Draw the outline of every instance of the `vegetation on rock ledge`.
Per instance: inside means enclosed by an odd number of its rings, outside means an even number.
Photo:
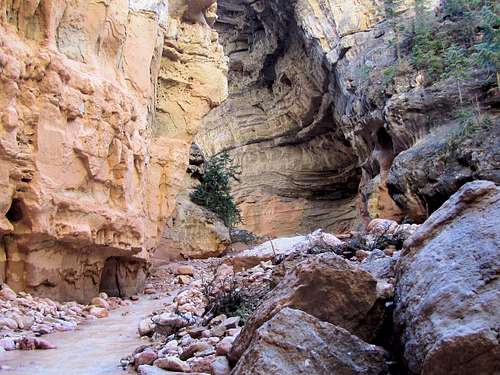
[[[202,181],[190,195],[191,200],[195,203],[205,207],[212,211],[222,219],[227,227],[232,227],[241,222],[241,218],[240,211],[236,204],[232,195],[230,184],[232,178],[236,180],[239,173],[238,168],[232,165],[232,161],[227,153],[225,152],[218,155],[212,156],[205,165],[205,170],[202,179]]]

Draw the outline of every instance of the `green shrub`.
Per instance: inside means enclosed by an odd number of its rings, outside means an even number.
[[[466,79],[468,76],[468,72],[471,66],[470,61],[466,54],[466,52],[462,46],[454,44],[447,48],[444,54],[444,69],[443,78],[448,78],[452,77],[460,81]]]
[[[435,25],[435,21],[432,14],[427,8],[425,0],[416,1],[416,19],[413,28],[413,44],[412,48],[413,64],[417,69],[426,71],[429,77],[433,80],[438,79],[443,72],[444,66],[442,54],[446,43],[446,35],[442,33],[436,33],[434,29]]]
[[[484,0],[446,0],[444,7],[445,13],[453,17],[460,17],[466,15],[466,14],[479,9],[483,6],[486,1]]]
[[[190,195],[191,200],[195,203],[207,208],[219,216],[224,222],[226,226],[231,227],[241,222],[241,218],[240,211],[235,202],[231,194],[231,190],[230,183],[232,178],[236,180],[239,173],[238,168],[231,165],[232,161],[227,153],[225,152],[218,155],[211,157],[205,165],[205,169],[202,181]]]
[[[499,3],[494,5],[484,5],[478,13],[477,13],[480,20],[480,27],[482,34],[482,38],[480,42],[474,46],[475,52],[473,57],[478,65],[487,69],[498,72],[500,69],[500,7]]]

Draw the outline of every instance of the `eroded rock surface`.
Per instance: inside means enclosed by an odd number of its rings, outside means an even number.
[[[377,293],[377,281],[368,273],[350,264],[336,254],[328,253],[310,257],[290,270],[262,304],[255,311],[235,343],[230,356],[235,362],[248,347],[257,330],[281,310],[286,307],[299,309],[319,319],[333,324],[348,330],[353,334],[367,340],[373,339],[379,326],[381,325],[383,316],[383,307]]]
[[[499,250],[500,246],[498,216],[500,212],[500,188],[491,182],[477,181],[466,184],[426,221],[406,243],[398,265],[395,320],[400,332],[404,353],[410,372],[416,374],[495,374],[500,367],[500,347],[498,339],[500,303],[500,286],[498,276],[500,269]]]
[[[187,164],[189,146],[203,116],[226,97],[227,90],[225,58],[215,32],[206,24],[184,22],[172,6],[170,16],[163,1],[85,1],[46,0],[39,2],[3,2],[0,6],[0,226],[0,275],[16,290],[23,290],[60,299],[76,299],[85,303],[98,292],[102,273],[107,257],[118,257],[125,268],[131,271],[124,288],[129,293],[140,288],[144,278],[136,277],[137,272],[145,272],[145,262],[156,245],[166,219],[172,212]]]
[[[412,55],[405,55],[399,68],[394,22],[409,31],[415,12],[413,0],[393,2],[366,0],[361,1],[333,0],[276,0],[248,3],[242,0],[219,0],[217,28],[230,61],[228,101],[208,114],[197,142],[209,156],[227,150],[242,169],[241,181],[234,184],[234,192],[243,214],[244,227],[259,235],[282,236],[309,232],[318,228],[337,233],[351,229],[361,222],[379,217],[421,223],[466,182],[477,179],[499,180],[498,99],[494,76],[482,71],[473,72],[460,86],[451,78],[432,85],[425,83],[424,74],[411,66]],[[477,111],[477,105],[482,115],[491,117],[492,125],[471,132],[453,146],[465,131],[457,113],[461,110]],[[444,2],[428,1],[429,9],[439,8]],[[388,81],[385,74],[395,69],[398,73]],[[402,40],[401,49],[405,50],[409,41]]]
[[[176,259],[196,259],[219,256],[224,252],[231,242],[230,231],[226,226],[221,218],[206,208],[191,201],[190,194],[200,182],[204,173],[205,159],[203,154],[197,145],[193,144],[190,149],[189,164],[183,182],[182,192],[177,195],[175,213],[168,221],[161,235],[160,241],[154,256],[155,260],[162,261]]]
[[[384,356],[385,352],[382,348],[364,342],[344,329],[318,319],[302,311],[289,308],[284,308],[256,331],[252,341],[232,372],[233,375],[256,374],[313,374],[367,374],[377,375],[385,373],[387,369]]]

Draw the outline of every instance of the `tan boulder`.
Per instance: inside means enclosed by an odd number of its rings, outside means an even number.
[[[382,348],[368,344],[344,329],[318,319],[302,311],[289,308],[284,308],[257,330],[252,340],[233,370],[232,375],[259,375],[278,374],[297,375],[301,374],[322,375],[328,374],[345,375],[377,375],[386,373],[385,352]]]
[[[17,297],[16,293],[6,284],[1,284],[0,287],[0,297],[6,300],[12,301],[16,299]]]
[[[155,254],[155,259],[163,260],[184,259],[194,259],[220,256],[226,249],[230,243],[230,235],[229,230],[221,219],[211,211],[190,201],[188,193],[178,195],[175,214],[166,226]]]
[[[194,274],[194,270],[193,266],[189,265],[178,265],[175,269],[175,274],[178,275],[182,275],[193,276]]]
[[[98,307],[91,307],[89,311],[89,314],[98,318],[105,318],[109,316],[109,312],[104,308]]]
[[[351,264],[344,259],[332,253],[327,253],[310,257],[288,272],[264,302],[256,309],[235,341],[230,355],[232,360],[237,360],[247,348],[257,329],[282,309],[288,307],[302,310],[323,321],[329,322],[345,329],[365,340],[373,339],[382,322],[383,314],[383,301],[379,299],[377,291],[377,281],[367,272]]]
[[[372,220],[371,220],[367,227],[368,232],[378,235],[387,234],[393,234],[397,231],[398,227],[399,226],[397,222],[393,220],[383,219],[374,219]]]
[[[110,308],[110,304],[104,299],[100,297],[95,297],[91,300],[91,304],[97,307],[100,307],[108,310]]]
[[[187,363],[176,357],[175,357],[169,356],[171,357],[160,358],[153,362],[153,365],[165,370],[183,372],[190,372],[191,368],[190,367]]]

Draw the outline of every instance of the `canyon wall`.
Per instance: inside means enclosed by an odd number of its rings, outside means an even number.
[[[59,299],[74,299],[85,302],[102,290],[119,290],[124,294],[136,293],[143,282],[148,260],[155,248],[164,225],[175,206],[175,198],[184,178],[191,141],[206,113],[224,100],[227,94],[226,61],[216,33],[209,25],[214,20],[215,2],[95,0],[87,1],[43,0],[39,1],[1,1],[0,9],[0,277],[13,288]],[[103,269],[116,275],[103,274]]]
[[[408,47],[398,31],[401,27],[410,30],[415,16],[414,0],[388,2],[377,0],[263,0],[250,3],[243,0],[220,0],[216,26],[229,59],[229,99],[206,116],[196,141],[208,156],[227,150],[242,170],[241,180],[234,183],[234,193],[243,215],[243,227],[261,235],[283,235],[309,231],[320,227],[330,231],[341,232],[378,217],[421,222],[465,182],[481,178],[499,181],[498,98],[494,76],[478,70],[459,87],[452,78],[432,84],[426,81],[425,72],[416,70],[409,62]],[[471,133],[456,147],[452,147],[463,126],[457,116],[460,107],[467,109],[479,107],[482,113],[493,119],[494,126]],[[428,9],[439,9],[441,1],[427,1]]]

